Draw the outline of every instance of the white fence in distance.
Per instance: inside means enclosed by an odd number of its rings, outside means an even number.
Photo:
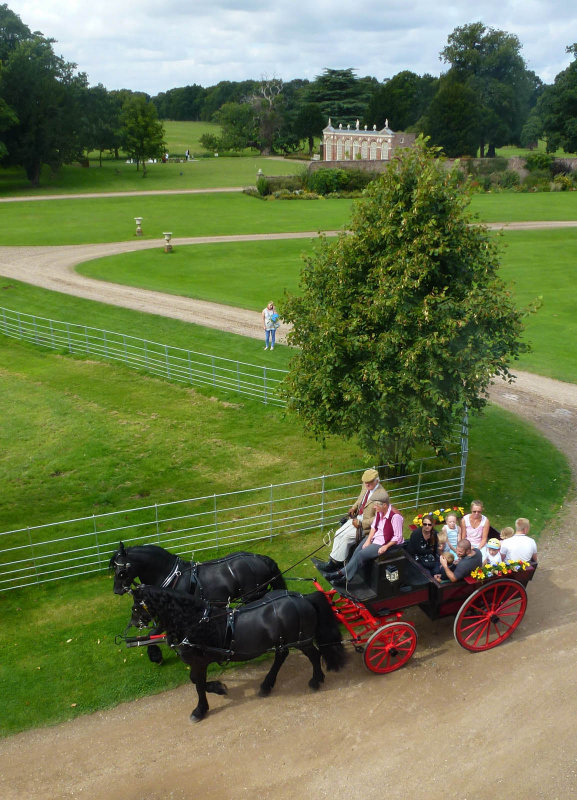
[[[0,592],[100,572],[106,569],[111,555],[122,539],[126,545],[152,543],[157,544],[189,560],[214,549],[227,550],[244,548],[252,542],[318,529],[320,543],[323,532],[335,528],[359,493],[359,470],[320,476],[290,482],[130,509],[28,527],[0,533]],[[461,449],[444,462],[432,458],[422,459],[415,474],[387,478],[388,467],[379,467],[382,479],[396,507],[410,517],[419,510],[431,510],[458,502],[463,494],[467,456],[467,435],[464,426]]]
[[[126,334],[36,316],[0,307],[0,332],[9,337],[25,341],[57,351],[119,363],[163,378],[193,386],[211,386],[254,398],[266,404],[285,405],[284,401],[277,396],[278,388],[288,371],[265,366],[260,366],[201,353],[143,339]]]

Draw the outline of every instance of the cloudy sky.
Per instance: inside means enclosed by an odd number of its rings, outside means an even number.
[[[305,4],[293,0],[88,0],[6,0],[8,6],[32,29],[57,40],[55,51],[87,73],[90,84],[102,83],[109,89],[127,88],[155,94],[179,86],[196,83],[207,87],[223,80],[269,77],[312,79],[326,68],[356,68],[358,76],[370,75],[382,80],[404,69],[437,75],[444,69],[437,56],[455,27],[481,19],[484,24],[518,35],[528,67],[548,83],[572,61],[564,46],[577,41],[577,6],[565,0],[486,0],[481,4],[463,0],[441,3],[428,0],[352,0],[315,0]]]

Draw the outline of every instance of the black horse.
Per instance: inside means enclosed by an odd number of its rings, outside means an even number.
[[[237,552],[218,559],[202,562],[188,562],[156,545],[139,545],[126,548],[121,541],[119,548],[111,557],[109,567],[114,570],[114,594],[122,594],[129,592],[137,577],[142,583],[163,588],[175,589],[193,594],[198,598],[214,604],[225,605],[231,601],[251,601],[259,598],[270,589],[286,589],[286,584],[278,566],[274,560],[266,556],[245,552]],[[150,660],[156,663],[162,662],[162,654],[158,645],[151,645],[147,649]],[[150,620],[141,608],[138,619],[140,625],[148,624]]]
[[[313,674],[308,686],[316,690],[325,679],[321,664],[321,656],[328,670],[338,671],[345,664],[345,653],[338,624],[328,601],[321,591],[306,595],[284,591],[274,591],[251,603],[234,609],[216,607],[196,597],[179,592],[141,585],[132,590],[136,602],[144,604],[162,629],[166,630],[168,643],[176,650],[183,661],[190,666],[190,680],[197,686],[198,704],[191,714],[191,721],[201,721],[209,710],[206,693],[227,694],[226,686],[220,681],[206,681],[208,664],[251,660],[269,651],[275,651],[274,663],[260,686],[260,696],[268,696],[275,684],[278,673],[288,654],[290,647],[299,648],[313,664]]]

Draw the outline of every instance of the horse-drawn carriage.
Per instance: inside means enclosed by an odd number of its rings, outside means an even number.
[[[437,580],[403,548],[399,547],[386,553],[368,564],[364,573],[360,572],[343,588],[340,584],[328,591],[315,579],[315,588],[324,593],[340,623],[345,626],[357,651],[362,652],[366,667],[374,673],[388,673],[405,665],[416,650],[417,634],[414,624],[402,620],[404,610],[417,605],[431,620],[454,615],[454,637],[461,646],[473,652],[485,651],[499,645],[509,637],[522,621],[527,605],[526,585],[535,572],[533,567],[519,568],[509,567],[507,571],[480,581],[471,577],[455,582]]]
[[[200,721],[208,712],[207,691],[226,695],[226,687],[219,681],[207,681],[208,664],[249,660],[271,650],[275,655],[274,662],[261,685],[261,695],[269,694],[290,648],[299,648],[314,666],[310,686],[316,690],[324,680],[321,657],[329,670],[339,670],[345,661],[338,621],[347,629],[356,650],[363,653],[364,663],[371,672],[385,674],[406,665],[417,647],[417,633],[413,624],[402,620],[403,611],[416,605],[432,619],[455,615],[454,634],[458,644],[473,652],[485,651],[504,642],[520,624],[527,606],[525,587],[535,572],[529,565],[507,568],[500,574],[481,581],[470,577],[454,582],[437,580],[402,547],[390,551],[366,565],[345,587],[325,589],[317,578],[312,579],[317,591],[307,596],[281,589],[285,581],[274,561],[254,554],[239,553],[199,565],[189,564],[153,545],[126,549],[122,545],[110,562],[115,571],[115,592],[134,594],[133,621],[144,627],[153,620],[156,626],[146,635],[124,638],[128,647],[169,643],[190,667],[190,679],[196,686],[199,702],[191,717]],[[133,583],[147,572],[155,578],[154,585]],[[163,563],[159,571],[151,568],[151,556],[154,563]],[[262,570],[260,581],[254,576]],[[231,608],[231,598],[238,602]]]

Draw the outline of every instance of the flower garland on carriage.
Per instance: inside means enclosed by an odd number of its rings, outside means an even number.
[[[460,506],[451,506],[417,514],[412,521],[412,526],[418,527],[422,527],[422,521],[425,516],[433,517],[436,523],[440,524],[444,523],[448,514],[453,513],[461,517],[464,515],[464,508]]]
[[[501,562],[495,565],[487,564],[477,568],[471,572],[471,578],[478,580],[484,580],[491,577],[509,575],[521,571],[525,571],[531,566],[528,561],[518,560],[505,563]]]

